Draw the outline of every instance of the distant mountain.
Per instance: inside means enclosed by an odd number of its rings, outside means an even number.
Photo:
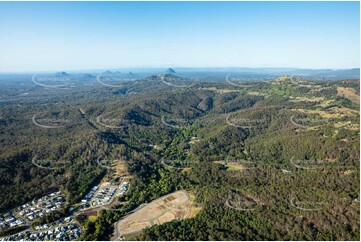
[[[70,75],[65,72],[56,72],[58,73],[54,73],[58,76],[68,76]]]
[[[128,74],[128,76],[135,76],[135,74],[133,72],[129,71]]]
[[[160,79],[161,78],[157,75],[153,75],[146,77],[145,80],[150,81],[159,81]]]
[[[110,71],[106,71],[101,74],[103,75],[112,75],[114,73]]]
[[[170,68],[168,68],[165,73],[168,74],[175,74],[176,72],[174,69]]]
[[[85,78],[92,78],[96,77],[92,75],[87,73],[87,74],[84,75]]]
[[[116,75],[122,75],[122,72],[118,71],[113,72],[111,71],[106,71],[101,74],[103,75],[110,75],[108,76],[113,75],[113,76]]]
[[[283,74],[290,75],[302,75],[310,77],[322,78],[334,80],[341,79],[359,79],[360,77],[360,68],[355,68],[351,69],[340,69],[336,70],[330,69],[301,69],[295,70],[288,72],[283,73]]]

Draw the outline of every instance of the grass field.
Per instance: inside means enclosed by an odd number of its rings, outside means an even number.
[[[324,98],[322,97],[312,97],[314,98],[308,97],[294,97],[290,96],[291,100],[292,99],[291,101],[296,102],[320,102],[324,100]]]
[[[360,104],[360,96],[356,94],[356,92],[355,90],[351,88],[337,87],[337,91],[338,91],[337,95],[339,96],[343,96],[353,102],[353,103]]]
[[[243,169],[244,168],[244,164],[243,166],[240,162],[230,162],[218,161],[214,161],[214,163],[221,164],[225,165],[228,169],[230,171],[239,171]]]
[[[92,215],[87,218],[91,221],[95,221],[97,218],[97,216],[93,215]]]
[[[331,119],[335,118],[335,119],[339,118],[355,116],[355,115],[359,115],[359,112],[356,110],[351,109],[344,107],[333,107],[335,108],[331,108],[326,111],[322,110],[318,110],[298,109],[291,109],[291,111],[308,114],[315,115],[319,115],[323,118],[327,119]]]
[[[123,175],[127,174],[127,172],[125,164],[121,162],[119,162],[118,164],[117,162],[116,169],[116,176],[125,176]]]

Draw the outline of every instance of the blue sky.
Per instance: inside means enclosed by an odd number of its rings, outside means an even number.
[[[311,68],[350,68],[359,66],[360,52],[360,9],[359,2],[132,2],[19,2],[0,2],[0,71],[31,71],[99,69],[131,67],[249,67],[288,67]]]

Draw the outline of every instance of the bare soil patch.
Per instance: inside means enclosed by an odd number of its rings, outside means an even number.
[[[154,201],[130,215],[117,222],[117,228],[121,236],[127,236],[139,232],[143,229],[147,227],[151,226],[155,224],[160,224],[171,221],[177,219],[182,219],[187,218],[190,214],[191,208],[191,204],[190,199],[188,195],[185,191],[178,191],[162,197]]]

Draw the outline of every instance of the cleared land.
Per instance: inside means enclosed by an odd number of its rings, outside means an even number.
[[[190,212],[192,207],[188,193],[184,191],[178,191],[162,197],[141,208],[135,212],[119,221],[116,224],[117,237],[123,237],[138,233],[143,229],[150,226],[163,223],[186,218],[190,216]]]
[[[116,166],[116,177],[121,177],[127,175],[128,173],[126,169],[126,167],[124,163],[118,163]]]
[[[352,88],[337,87],[337,91],[338,91],[337,95],[340,96],[342,96],[348,99],[354,103],[359,104],[360,104],[360,96],[356,94],[356,91]]]
[[[269,95],[264,93],[253,91],[249,91],[248,93],[249,95],[258,96],[264,96],[269,97]]]
[[[290,96],[290,99],[293,99],[290,101],[297,102],[320,102],[324,100],[324,98],[322,97],[311,97],[313,98],[309,97],[294,97]]]
[[[221,94],[228,93],[236,92],[240,92],[239,90],[227,89],[219,89],[215,87],[204,87],[202,88],[198,88],[198,90],[202,90],[213,91]]]
[[[294,111],[307,114],[316,115],[318,114],[319,115],[323,118],[327,119],[338,118],[348,117],[356,115],[359,115],[359,111],[344,107],[332,107],[334,108],[329,108],[329,109],[325,111],[323,110],[318,110],[298,109],[291,109],[291,111]]]
[[[214,161],[214,163],[218,164],[222,164],[226,166],[227,167],[229,171],[240,171],[244,169],[244,165],[240,162],[232,162],[218,161]]]

